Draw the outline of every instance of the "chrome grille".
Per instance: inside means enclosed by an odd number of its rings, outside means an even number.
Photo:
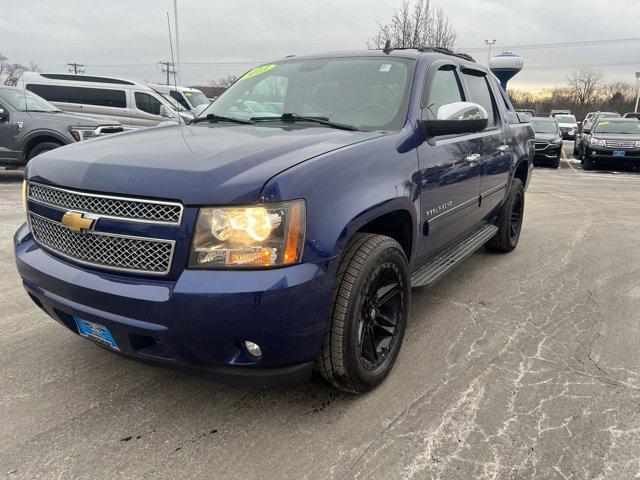
[[[87,265],[116,270],[158,275],[163,275],[169,273],[174,249],[174,242],[169,240],[149,239],[93,232],[75,232],[60,223],[45,218],[30,212],[29,217],[31,230],[36,241],[44,247],[65,257]]]
[[[546,149],[549,144],[548,142],[538,141],[537,140],[534,144],[535,151],[536,150],[542,150]]]
[[[180,224],[183,208],[181,204],[175,203],[126,198],[84,193],[53,187],[31,182],[28,187],[28,198],[33,201],[50,206],[68,210],[76,210],[100,215],[100,216],[132,221],[178,225]]]
[[[609,140],[605,140],[605,146],[609,148],[623,148],[627,149],[636,147],[637,142],[635,141],[625,141]]]

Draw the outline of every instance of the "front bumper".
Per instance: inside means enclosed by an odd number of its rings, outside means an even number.
[[[620,164],[636,163],[640,161],[640,149],[621,149],[617,151],[625,151],[624,156],[614,156],[615,148],[601,147],[595,147],[588,145],[584,145],[585,152],[585,156],[593,160],[613,162]]]
[[[545,148],[537,149],[535,150],[534,159],[536,161],[552,161],[556,159],[561,153],[562,147],[563,147],[562,143],[557,144],[549,143]]]
[[[109,329],[122,353],[141,361],[159,363],[172,367],[188,367],[226,381],[263,386],[297,383],[307,378],[322,341],[329,308],[334,274],[331,261],[302,264],[286,268],[260,271],[222,271],[184,270],[177,280],[161,280],[114,274],[82,267],[62,259],[40,248],[24,224],[14,236],[16,262],[26,290],[37,305],[58,322],[78,334],[74,316],[103,325]],[[243,347],[246,339],[261,346],[262,356],[256,359]]]

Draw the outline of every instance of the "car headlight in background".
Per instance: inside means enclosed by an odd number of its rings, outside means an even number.
[[[299,262],[302,254],[305,232],[305,203],[302,199],[297,201],[242,207],[218,207],[202,208],[199,213],[189,260],[189,267],[218,269],[229,268],[259,268],[274,267],[294,264]]]
[[[591,138],[590,141],[590,145],[593,146],[605,146],[604,140],[599,139],[595,138]]]
[[[96,128],[88,127],[70,127],[69,130],[72,136],[76,142],[95,137],[99,136],[98,132]]]

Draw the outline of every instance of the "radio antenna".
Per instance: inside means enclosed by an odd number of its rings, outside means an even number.
[[[169,36],[170,49],[172,66],[173,66],[173,77],[174,87],[177,93],[177,83],[176,79],[177,73],[175,67],[173,47],[171,30],[169,12],[166,12],[167,21]],[[175,108],[178,119],[178,123],[181,124],[181,119],[180,114],[177,108]]]

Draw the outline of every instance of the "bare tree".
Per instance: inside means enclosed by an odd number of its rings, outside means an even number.
[[[26,69],[26,67],[19,63],[12,63],[7,65],[5,72],[4,81],[4,85],[11,86],[15,86],[19,78]]]
[[[440,7],[433,7],[430,0],[403,0],[399,8],[395,9],[390,22],[385,24],[378,23],[379,32],[367,42],[370,49],[376,49],[383,48],[388,40],[393,48],[405,48],[427,46],[440,47],[453,49],[457,38],[455,31],[444,10]]]
[[[231,75],[227,75],[229,76],[222,77],[215,80],[210,81],[210,85],[214,87],[222,87],[226,88],[230,87],[233,83],[235,83],[238,78],[237,76]]]
[[[568,88],[572,97],[576,103],[580,114],[585,113],[585,106],[594,102],[599,92],[603,78],[603,71],[589,67],[584,67],[574,71],[571,76],[567,78],[568,84]]]

